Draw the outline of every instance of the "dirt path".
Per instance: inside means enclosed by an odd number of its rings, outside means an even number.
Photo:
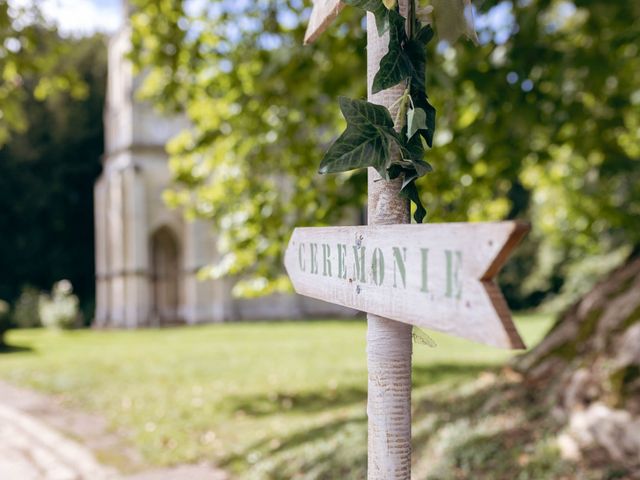
[[[0,381],[0,480],[113,480],[117,479],[140,480],[229,480],[229,475],[209,464],[188,465],[167,469],[145,470],[142,458],[126,441],[123,436],[109,431],[107,422],[99,416],[70,410],[62,406],[58,399]],[[112,458],[115,464],[124,466],[129,474],[124,475],[113,468],[103,466],[96,460],[96,456]]]
[[[20,480],[43,479],[88,479],[105,480],[117,477],[115,471],[101,466],[96,460],[91,451],[79,444],[61,435],[38,420],[14,408],[0,404],[0,478]]]

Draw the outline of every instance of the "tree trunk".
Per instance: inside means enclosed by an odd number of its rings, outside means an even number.
[[[539,393],[549,404],[550,412],[566,426],[559,438],[559,444],[564,457],[591,462],[612,462],[624,468],[630,478],[640,478],[640,256],[635,256],[601,282],[564,314],[543,341],[531,351],[516,360],[515,367],[522,374],[529,391]]]
[[[409,480],[411,476],[411,384],[412,326],[369,314],[367,338],[368,388],[368,480]],[[410,209],[408,200],[400,195],[402,180],[384,181],[373,168],[368,168],[368,224],[373,225],[410,223]],[[373,14],[367,13],[368,51],[368,83],[369,101],[390,108],[403,93],[405,85],[401,84],[373,95],[371,90],[374,77],[379,68],[380,60],[388,51],[388,33],[379,36]],[[399,0],[399,9],[406,18],[408,11],[409,0]],[[391,110],[391,117],[395,117],[397,106]]]

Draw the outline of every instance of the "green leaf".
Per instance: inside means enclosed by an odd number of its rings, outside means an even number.
[[[345,4],[363,9],[363,10],[372,12],[374,14],[378,33],[381,37],[389,28],[390,23],[389,18],[389,14],[392,10],[388,9],[383,2],[383,0],[342,0]]]
[[[412,98],[415,107],[424,110],[426,117],[425,123],[426,127],[425,129],[420,129],[419,132],[425,140],[428,146],[432,147],[436,123],[436,110],[430,103],[425,92],[420,90],[417,94],[412,94]]]
[[[400,193],[411,201],[416,205],[416,209],[414,213],[414,218],[417,223],[421,223],[425,217],[427,213],[421,201],[417,187],[414,179],[406,184],[402,189]]]
[[[416,172],[417,176],[420,177],[433,171],[432,166],[424,160],[425,151],[420,136],[415,136],[415,135],[401,146],[401,151],[403,159],[408,162]],[[406,126],[403,130],[403,138],[406,137]]]
[[[344,97],[340,97],[339,101],[341,110],[347,122],[347,128],[328,150],[322,160],[319,170],[320,174],[340,172],[371,166],[375,168],[383,178],[387,178],[387,166],[390,160],[389,141],[394,141],[400,143],[399,137],[393,128],[393,121],[388,111],[385,107],[360,100],[355,100]]]
[[[420,134],[423,136],[429,147],[432,147],[436,124],[436,109],[430,104],[426,95],[422,104],[422,108],[424,108],[426,113],[426,130],[420,130]]]
[[[396,163],[397,164],[392,164],[388,169],[388,177],[391,181],[397,178],[404,173],[408,171],[409,170],[404,167]]]
[[[424,90],[425,86],[425,77],[427,56],[426,53],[426,46],[434,36],[433,29],[429,26],[423,26],[416,25],[416,32],[414,36],[407,41],[404,48],[412,63],[413,72],[412,77],[412,84],[419,90]]]
[[[427,119],[426,112],[421,108],[410,109],[407,113],[407,139],[410,140],[415,134],[419,130],[423,129],[427,130],[426,119]]]
[[[388,171],[390,179],[395,179],[403,175],[403,183],[400,192],[401,195],[408,199],[416,205],[416,210],[414,213],[414,218],[418,224],[422,222],[427,213],[421,201],[415,181],[418,177],[417,172],[412,168],[406,168],[398,164],[394,164],[389,167]]]
[[[403,176],[403,182],[400,193],[411,200],[416,206],[416,210],[414,213],[414,218],[416,222],[421,223],[427,213],[421,202],[415,182],[416,179],[425,175],[433,170],[430,164],[424,161],[424,147],[420,135],[415,135],[401,145],[402,159],[400,162],[394,162],[387,170],[389,179],[395,179]],[[405,139],[408,131],[406,125],[402,130],[400,138]]]
[[[413,67],[409,55],[404,51],[403,46],[406,40],[405,19],[397,12],[392,9],[389,13],[390,26],[389,31],[389,45],[387,54],[381,59],[379,69],[374,78],[371,92],[375,93],[394,86],[410,77],[413,72]]]
[[[425,79],[427,62],[426,51],[426,46],[434,36],[433,29],[428,25],[417,29],[417,32],[413,39],[409,40],[404,48],[412,62],[413,73],[411,77],[411,92],[415,107],[424,110],[426,117],[426,128],[420,128],[420,133],[426,141],[428,146],[432,146],[435,129],[435,119],[436,111],[434,107],[429,103],[425,88]]]
[[[419,43],[426,46],[434,37],[434,31],[431,25],[424,26],[420,26],[418,29],[417,27],[414,39]]]
[[[419,178],[417,173],[413,167],[404,167],[398,164],[393,164],[388,168],[389,179],[393,180],[403,175],[403,182],[401,188],[405,188],[407,184],[416,179]]]

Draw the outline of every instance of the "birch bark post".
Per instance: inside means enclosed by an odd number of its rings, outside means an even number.
[[[368,385],[368,480],[409,480],[411,475],[411,386],[412,326],[369,313],[367,337]],[[407,199],[400,196],[401,179],[385,182],[373,168],[368,168],[368,224],[375,225],[410,223],[410,207]],[[390,108],[403,93],[405,86],[401,84],[372,95],[373,79],[379,68],[380,60],[388,51],[388,33],[379,37],[373,14],[367,13],[367,80],[369,101]],[[400,13],[407,18],[410,0],[399,0]],[[390,115],[395,118],[395,109]]]

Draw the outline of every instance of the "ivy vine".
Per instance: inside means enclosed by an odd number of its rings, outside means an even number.
[[[372,92],[376,93],[404,82],[406,86],[403,94],[391,108],[398,107],[396,116],[393,120],[389,109],[366,101],[341,97],[338,103],[347,123],[346,129],[331,146],[322,159],[319,172],[323,174],[347,171],[358,168],[373,167],[386,180],[402,178],[401,194],[417,205],[414,215],[416,222],[421,223],[427,213],[421,202],[415,181],[433,169],[424,159],[426,147],[432,147],[436,110],[429,102],[425,85],[426,63],[426,48],[434,35],[431,25],[422,25],[415,15],[415,0],[410,0],[408,20],[400,14],[395,0],[342,0],[345,4],[357,7],[374,14],[379,35],[389,32],[388,53],[381,59],[379,69],[373,79]],[[399,150],[399,155],[391,153]]]

